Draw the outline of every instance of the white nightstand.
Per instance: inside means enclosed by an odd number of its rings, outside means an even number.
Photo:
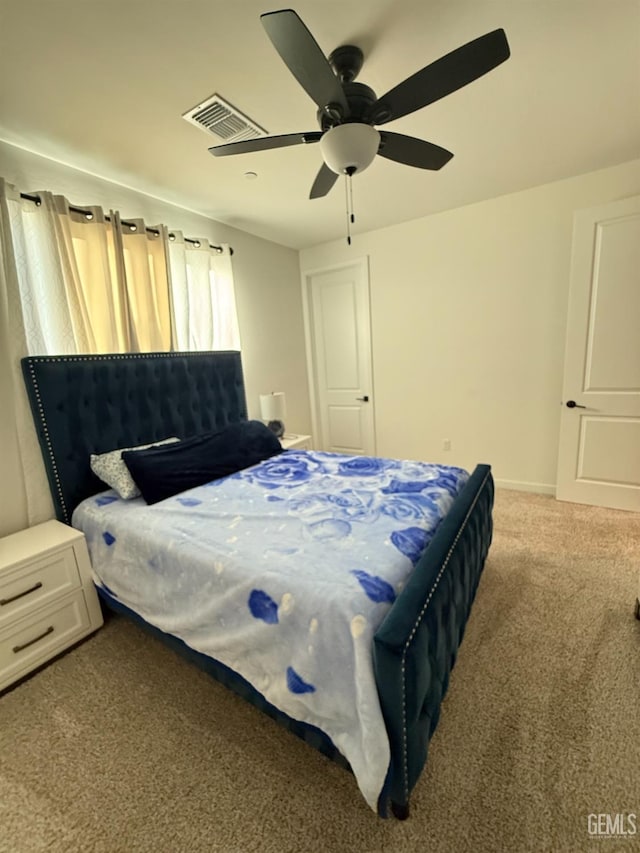
[[[287,434],[286,433],[280,440],[282,446],[284,450],[293,449],[311,449],[311,435]]]
[[[83,533],[57,521],[49,521],[0,539],[0,691],[101,626],[103,619],[95,588],[92,581],[88,551]]]

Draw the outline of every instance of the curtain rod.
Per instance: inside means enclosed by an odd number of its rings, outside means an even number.
[[[32,202],[39,206],[41,205],[41,200],[39,196],[30,194],[20,193],[21,198]],[[69,209],[74,212],[87,216],[91,215],[91,211],[75,206],[69,204]],[[184,241],[198,247],[202,244],[200,240],[184,237]],[[121,220],[121,224],[133,229],[135,229],[135,223],[124,220]],[[208,244],[210,249],[214,250],[219,253],[223,253],[223,248],[219,246]],[[160,232],[156,229],[145,227],[146,232],[159,236]],[[170,232],[168,236],[170,240],[175,240],[175,235]],[[230,255],[234,254],[233,248],[229,247]],[[110,221],[110,216],[105,216],[106,221]]]

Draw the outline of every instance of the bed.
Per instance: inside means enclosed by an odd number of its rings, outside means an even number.
[[[377,753],[377,782],[366,790],[366,801],[383,817],[407,818],[411,793],[422,771],[491,541],[493,484],[490,466],[479,463],[471,473],[431,465],[443,482],[442,497],[415,484],[421,463],[392,460],[353,459],[315,451],[277,451],[255,465],[148,506],[141,497],[123,506],[92,471],[89,456],[167,439],[220,434],[237,424],[249,426],[240,353],[234,352],[31,357],[22,360],[23,372],[58,520],[85,529],[96,574],[97,591],[105,607],[129,617],[331,759],[352,770],[363,794],[367,786],[358,761]],[[342,540],[353,526],[370,538],[376,526],[397,518],[398,507],[440,509],[433,532],[413,554],[414,543],[388,535],[397,521],[381,530],[386,547],[409,566],[399,583],[392,574],[389,582],[364,563],[345,571],[352,588],[366,593],[347,615],[359,668],[353,675],[355,693],[360,694],[370,670],[373,694],[365,702],[381,720],[382,730],[370,729],[360,756],[342,743],[342,725],[332,727],[309,709],[320,692],[298,656],[286,670],[287,695],[243,670],[245,658],[226,654],[226,644],[193,643],[182,628],[171,631],[172,619],[144,618],[161,610],[163,601],[176,599],[175,589],[164,590],[160,603],[151,601],[154,583],[136,597],[119,594],[104,579],[123,577],[122,564],[115,561],[111,576],[99,553],[116,537],[104,533],[105,517],[110,530],[124,531],[125,519],[134,530],[157,520],[153,555],[140,558],[157,569],[158,563],[187,566],[191,579],[206,570],[207,559],[220,577],[223,563],[207,557],[204,545],[177,553],[175,542],[194,542],[194,516],[210,510],[228,515],[235,562],[238,533],[250,539],[250,514],[230,509],[234,497],[247,508],[256,500],[261,502],[258,518],[266,543],[276,523],[284,528],[293,519],[325,560],[327,597],[335,592],[330,569],[346,559]],[[257,647],[276,624],[280,631],[294,610],[316,630],[298,586],[292,594],[267,595],[279,582],[271,564],[266,574],[254,553],[240,585],[254,619],[250,633]],[[266,551],[277,551],[280,570],[319,559],[314,551],[277,546],[275,538]],[[305,470],[305,486],[310,471],[319,472],[321,494],[308,495],[282,476]],[[336,474],[349,477],[349,499],[332,490]],[[321,612],[329,619],[344,597],[340,595]],[[170,529],[166,547],[157,558],[161,529]],[[392,513],[376,498],[379,491],[394,500]],[[341,517],[326,515],[327,500],[340,507]],[[123,538],[120,556],[138,550]],[[197,646],[224,650],[214,655],[198,650]],[[398,482],[414,482],[398,496]],[[171,500],[180,512],[166,516]],[[279,642],[288,655],[295,643]],[[138,591],[138,568],[130,572]],[[402,531],[418,531],[417,526],[404,524]],[[347,681],[339,695],[350,695]],[[88,516],[99,526],[92,532]],[[336,670],[351,671],[350,662]],[[280,481],[269,480],[277,470]]]

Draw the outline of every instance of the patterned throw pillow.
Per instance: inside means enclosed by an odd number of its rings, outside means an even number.
[[[105,483],[115,490],[121,499],[128,500],[140,496],[140,492],[121,456],[124,451],[145,449],[157,446],[177,442],[181,440],[176,437],[171,437],[164,440],[134,447],[127,447],[100,454],[91,454],[90,463],[92,471]]]

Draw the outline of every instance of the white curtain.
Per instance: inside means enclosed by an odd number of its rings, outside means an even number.
[[[173,347],[177,350],[240,350],[240,341],[230,249],[228,245],[223,244],[220,251],[211,248],[206,239],[186,240],[181,232],[175,231],[169,236],[168,247],[173,323]]]
[[[64,197],[51,197],[58,240],[57,246],[64,270],[67,299],[73,322],[76,351],[88,353],[167,351],[171,345],[171,327],[165,242],[167,232],[161,226],[147,228],[142,219],[122,221],[119,212],[111,210],[108,215],[99,207],[83,208],[82,212],[73,209]],[[59,352],[58,348],[49,341],[46,353]],[[49,201],[49,193],[39,193],[44,205]]]
[[[165,226],[146,227],[144,221],[139,219],[129,220],[123,224],[118,213],[111,211],[111,223],[117,243],[115,256],[122,261],[129,326],[129,344],[126,351],[140,352],[167,351],[171,349],[171,319],[166,245],[167,231]]]
[[[18,192],[0,177],[0,387],[2,402],[0,417],[1,464],[0,471],[3,487],[0,491],[0,533],[6,534],[54,517],[53,505],[21,371],[20,359],[28,354],[27,327],[44,348],[47,344],[46,326],[59,329],[58,343],[60,352],[74,352],[73,336],[60,265],[55,253],[49,254],[53,241],[51,229],[38,227],[39,216],[30,216],[35,204],[21,200]],[[23,313],[20,289],[30,280],[35,287]],[[36,254],[30,252],[34,238],[38,240]],[[45,309],[50,312],[51,324],[45,324]],[[44,287],[45,280],[51,284]]]
[[[148,228],[141,219],[122,221],[119,213],[88,206],[76,211],[64,197],[38,190],[39,204],[22,198],[19,191],[0,177],[0,479],[0,535],[38,523],[55,515],[21,371],[20,359],[26,355],[228,349],[240,349],[230,251],[227,245],[219,252],[209,247],[207,240],[189,241],[179,232],[172,232],[172,241],[164,224]]]
[[[41,203],[23,199],[13,187],[7,195],[10,214],[9,228],[16,257],[15,267],[28,354],[56,354],[165,351],[171,349],[171,323],[165,241],[167,231],[160,226],[149,229],[142,220],[122,221],[118,211],[106,212],[95,206],[75,210],[64,197],[41,191],[37,193]]]

